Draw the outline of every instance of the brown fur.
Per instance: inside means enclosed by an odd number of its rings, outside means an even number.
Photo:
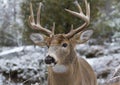
[[[53,45],[57,45],[61,44],[61,41],[62,43],[65,38],[62,34],[59,34],[51,37],[48,37],[44,40],[46,40],[46,44],[50,46],[52,44]]]
[[[78,58],[76,55],[76,53],[74,49],[74,45],[72,41],[68,40],[60,35],[58,37],[58,35],[51,39],[51,42],[48,42],[52,44],[50,45],[59,45],[63,42],[67,42],[71,44],[69,45],[70,49],[69,47],[70,52],[68,56],[61,55],[64,57],[65,57],[62,63],[58,63],[64,65],[69,69],[66,72],[62,73],[57,73],[53,71],[52,67],[48,67],[48,85],[97,85],[96,75],[95,74],[93,70],[89,64],[82,58]]]
[[[96,78],[96,77],[92,69],[89,65],[85,60],[81,58],[81,60],[80,58],[78,62],[76,59],[73,63],[73,64],[68,65],[69,69],[68,71],[64,73],[60,73],[59,75],[59,73],[55,73],[50,66],[48,69],[48,73],[49,71],[48,76],[48,85],[97,85]]]

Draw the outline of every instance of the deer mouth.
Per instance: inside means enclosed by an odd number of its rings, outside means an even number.
[[[45,65],[49,66],[54,67],[57,65],[57,62],[53,62]]]
[[[57,62],[54,62],[50,64],[49,65],[53,67],[56,66]]]

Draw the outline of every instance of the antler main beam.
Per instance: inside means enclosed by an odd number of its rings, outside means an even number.
[[[89,25],[90,21],[90,7],[89,3],[85,0],[84,0],[85,2],[86,11],[86,15],[84,14],[81,8],[81,7],[77,1],[75,1],[75,3],[79,10],[79,12],[75,12],[68,9],[65,9],[66,11],[73,15],[78,17],[79,18],[83,19],[85,22],[85,23],[76,29],[73,30],[66,34],[64,35],[68,38],[69,38],[73,37],[76,33],[78,33],[84,29],[85,27]]]
[[[80,32],[81,31],[87,26],[89,25],[90,19],[90,8],[89,3],[85,0],[83,1],[85,1],[86,13],[87,14],[84,14],[81,7],[77,1],[75,1],[75,3],[77,7],[79,10],[79,12],[75,12],[68,9],[65,9],[66,11],[75,16],[79,18],[80,18],[85,21],[85,23],[76,29],[73,30],[66,34],[65,33],[65,37],[69,38],[68,39],[72,38],[75,34]],[[29,17],[29,24],[31,28],[38,30],[40,30],[40,32],[41,32],[48,36],[54,35],[54,30],[55,26],[54,25],[56,24],[53,24],[53,25],[52,29],[53,27],[52,31],[49,30],[41,26],[40,21],[40,12],[42,4],[41,2],[40,2],[37,14],[36,24],[35,22],[33,10],[31,2],[30,5],[30,11],[31,15]]]
[[[35,22],[33,10],[32,3],[30,3],[30,11],[31,15],[29,17],[29,21],[28,19],[30,27],[33,29],[40,30],[40,32],[44,33],[45,35],[49,36],[54,33],[51,32],[51,31],[41,26],[40,21],[40,12],[42,4],[41,2],[40,2],[37,14],[36,24]]]

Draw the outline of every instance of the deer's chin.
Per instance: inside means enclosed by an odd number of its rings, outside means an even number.
[[[53,62],[49,64],[46,65],[49,66],[53,67],[57,65],[57,62]]]
[[[49,64],[47,64],[47,66],[52,68],[55,73],[65,73],[67,70],[67,66],[66,66],[62,64],[60,64],[56,62]]]

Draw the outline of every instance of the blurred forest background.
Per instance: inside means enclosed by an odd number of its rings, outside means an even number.
[[[78,11],[77,7],[74,5],[75,0],[0,0],[0,85],[34,85],[33,83],[39,82],[41,84],[34,84],[37,85],[48,85],[46,84],[46,80],[47,74],[46,67],[43,61],[45,55],[46,49],[36,46],[35,47],[32,41],[31,41],[29,37],[31,33],[35,33],[39,31],[37,31],[32,29],[28,26],[28,18],[30,14],[30,8],[29,10],[30,2],[33,4],[34,13],[36,19],[36,15],[38,8],[39,3],[42,2],[43,4],[41,12],[41,22],[42,26],[50,30],[54,21],[56,23],[55,32],[56,33],[66,33],[70,31],[71,27],[72,24],[74,28],[75,28],[79,26],[84,22],[82,21],[74,16],[73,16],[64,10],[66,8],[71,10]],[[98,81],[100,84],[98,85],[106,85],[105,82],[106,80],[110,79],[113,74],[114,70],[119,66],[120,69],[120,0],[87,0],[90,4],[91,14],[91,20],[90,25],[85,29],[90,29],[94,30],[94,33],[89,42],[82,45],[78,45],[77,44],[76,49],[79,55],[83,57],[90,63],[97,75]],[[85,7],[84,0],[78,0],[79,4],[81,5],[84,12],[85,12]],[[99,64],[95,64],[98,63],[99,61]]]
[[[25,1],[19,0],[18,1],[12,0],[0,0],[0,42],[0,46],[18,46],[31,44],[29,37],[32,32],[36,32],[36,31],[29,28],[27,21],[30,14],[29,9],[29,3],[32,2],[35,15],[38,8],[39,2],[41,2],[43,3],[41,16],[41,20],[43,27],[45,27],[49,29],[51,28],[53,22],[56,22],[56,28],[55,32],[58,33],[65,33],[69,32],[72,23],[75,29],[77,27],[83,22],[81,20],[71,15],[64,10],[66,8],[73,10],[78,11],[77,8],[74,3],[74,0],[67,0],[63,1],[59,0],[23,0]],[[89,29],[93,29],[94,31],[93,37],[91,37],[99,40],[96,44],[103,44],[105,40],[106,41],[111,42],[112,37],[116,38],[119,37],[120,37],[120,12],[120,4],[119,0],[108,0],[110,1],[104,0],[88,0],[89,4],[90,2],[91,10],[91,22],[89,27],[87,28]],[[82,8],[85,9],[83,0],[78,0],[79,4],[82,5]]]

